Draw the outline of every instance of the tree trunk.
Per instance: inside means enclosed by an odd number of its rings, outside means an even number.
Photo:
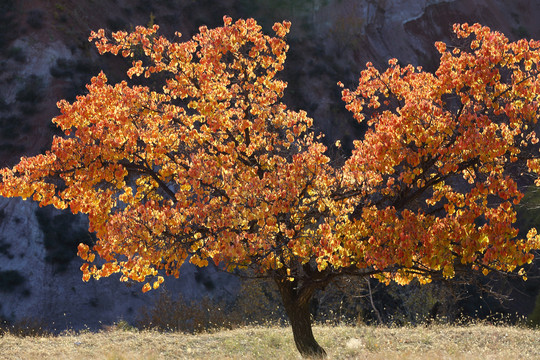
[[[312,296],[316,288],[297,288],[297,282],[288,280],[276,279],[277,284],[282,298],[285,309],[292,327],[293,335],[296,346],[301,355],[306,358],[326,358],[326,351],[318,344],[313,335],[311,321],[311,316],[309,307]]]

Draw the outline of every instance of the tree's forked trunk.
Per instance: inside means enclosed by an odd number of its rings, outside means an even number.
[[[326,351],[318,344],[314,337],[312,330],[311,317],[309,305],[314,289],[303,289],[304,291],[299,290],[295,287],[295,283],[287,280],[276,280],[283,302],[287,314],[292,328],[295,345],[302,356],[306,358],[326,358]]]

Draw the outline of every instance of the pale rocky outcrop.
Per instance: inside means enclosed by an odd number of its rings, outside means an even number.
[[[30,201],[0,198],[0,250],[0,273],[7,271],[16,271],[24,277],[24,282],[18,285],[0,289],[0,313],[5,319],[14,321],[29,318],[45,321],[58,330],[69,328],[78,329],[83,327],[98,328],[103,324],[109,324],[120,319],[125,319],[132,322],[136,320],[140,306],[150,306],[161,291],[156,291],[145,294],[141,293],[141,283],[120,283],[117,276],[83,282],[79,268],[82,263],[81,259],[75,257],[64,271],[59,271],[57,266],[46,261],[43,230],[36,217],[37,205]],[[188,299],[201,298],[205,295],[221,298],[228,297],[236,291],[238,280],[231,275],[208,268],[203,276],[214,284],[219,284],[212,290],[197,280],[199,270],[189,264],[182,269],[181,279],[169,278],[164,286],[174,297],[180,292]],[[84,216],[72,216],[73,222],[78,223],[78,227],[85,228]],[[60,213],[52,208],[54,214]]]

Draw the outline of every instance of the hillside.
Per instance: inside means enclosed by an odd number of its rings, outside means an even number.
[[[452,24],[456,22],[478,22],[505,33],[512,40],[522,37],[540,38],[539,9],[535,0],[421,0],[301,0],[229,0],[221,1],[199,0],[46,0],[3,0],[0,5],[0,60],[3,70],[0,76],[0,166],[13,165],[22,155],[34,155],[49,147],[52,136],[58,132],[49,120],[59,114],[55,103],[62,98],[70,100],[85,92],[85,84],[100,70],[104,70],[113,82],[122,79],[126,64],[119,59],[99,56],[87,39],[90,31],[102,28],[113,31],[151,23],[160,24],[162,34],[172,37],[175,31],[181,31],[186,40],[202,25],[219,26],[225,13],[233,17],[255,17],[268,32],[275,20],[290,19],[293,25],[289,40],[290,50],[282,78],[289,83],[284,102],[294,109],[305,109],[315,120],[315,126],[324,133],[329,143],[341,139],[346,150],[363,130],[344,109],[337,80],[352,87],[367,60],[383,68],[389,58],[396,57],[399,61],[434,69],[438,61],[433,42],[438,41],[450,42]],[[75,256],[78,242],[92,242],[92,235],[85,230],[85,219],[49,209],[38,209],[36,205],[19,199],[0,199],[0,318],[15,321],[25,318],[39,318],[54,325],[54,329],[94,327],[120,319],[135,320],[141,306],[151,304],[159,294],[142,295],[139,284],[121,284],[114,278],[82,283],[79,269],[80,261]],[[168,291],[182,293],[188,298],[198,298],[207,293],[219,300],[229,301],[240,288],[238,279],[211,268],[202,270],[186,267],[181,279],[167,281]],[[509,308],[525,314],[531,311],[540,283],[531,280],[520,289],[524,291]],[[402,306],[404,295],[393,296],[381,290],[374,296],[380,308]],[[434,299],[423,306],[432,308],[438,300]],[[370,304],[361,311],[370,312]],[[484,306],[496,306],[487,301]]]

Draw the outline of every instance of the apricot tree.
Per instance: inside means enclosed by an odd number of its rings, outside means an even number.
[[[343,89],[343,100],[358,121],[367,121],[369,129],[342,165],[333,165],[306,112],[289,110],[280,100],[287,85],[275,76],[283,68],[287,47],[285,40],[290,22],[274,24],[275,37],[266,36],[253,19],[235,21],[225,16],[223,28],[204,28],[188,42],[172,42],[157,34],[158,26],[113,33],[110,39],[102,29],[89,37],[101,52],[133,58],[127,80],[110,86],[103,72],[93,78],[86,94],[72,103],[58,102],[62,114],[52,120],[66,135],[54,138],[50,152],[32,157],[23,157],[15,167],[1,169],[0,195],[8,197],[18,196],[88,215],[91,229],[99,239],[92,249],[81,243],[78,254],[87,262],[81,267],[84,281],[121,272],[121,281],[133,280],[144,282],[143,292],[159,286],[167,275],[179,276],[179,270],[186,261],[204,267],[211,261],[229,271],[248,267],[275,280],[292,327],[296,345],[302,356],[325,356],[312,334],[309,303],[315,292],[341,276],[375,277],[382,281],[405,284],[417,277],[422,283],[470,270],[510,272],[533,260],[532,250],[540,247],[540,240],[534,229],[523,238],[513,226],[516,215],[514,208],[523,196],[515,179],[526,175],[535,180],[540,168],[535,128],[539,112],[540,81],[538,76],[539,42],[521,40],[512,44],[501,34],[479,25],[455,25],[455,33],[464,43],[448,51],[444,43],[436,43],[442,59],[435,75],[390,59],[388,69],[381,73],[368,63],[355,90]],[[152,85],[133,85],[133,76],[154,79]]]

